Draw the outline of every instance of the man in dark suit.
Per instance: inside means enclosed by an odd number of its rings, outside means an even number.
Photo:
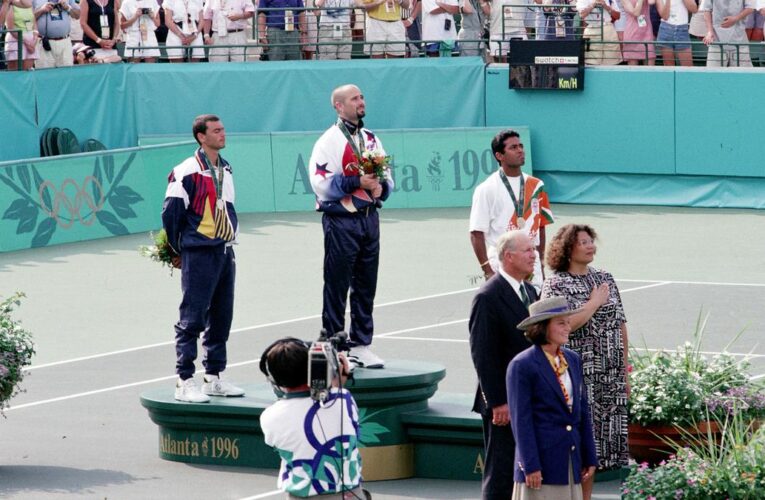
[[[509,425],[510,419],[506,393],[505,378],[507,367],[513,357],[531,345],[516,326],[528,316],[528,306],[538,298],[534,287],[524,281],[533,272],[536,255],[536,249],[533,241],[524,231],[517,230],[504,233],[497,242],[497,252],[500,264],[499,271],[484,284],[474,298],[469,321],[471,355],[478,377],[478,385],[473,410],[482,416],[485,449],[482,494],[483,500],[498,499],[506,500],[512,497],[515,442]]]

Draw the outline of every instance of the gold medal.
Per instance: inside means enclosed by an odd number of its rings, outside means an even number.
[[[525,226],[525,219],[522,217],[518,217],[516,226],[517,224],[518,229],[523,229]]]

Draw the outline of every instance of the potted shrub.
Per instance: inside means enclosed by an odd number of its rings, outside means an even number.
[[[32,356],[35,352],[31,334],[20,327],[20,322],[11,317],[14,307],[19,305],[23,294],[18,292],[12,296],[0,302],[0,415],[4,415],[4,409],[8,407],[9,400],[20,391],[20,384],[25,374],[23,368],[30,364]]]
[[[622,486],[622,500],[668,499],[703,500],[723,498],[734,500],[760,500],[765,489],[765,428],[756,425],[742,413],[735,411],[722,417],[716,417],[715,421],[720,429],[719,435],[686,436],[689,443],[687,447],[676,447],[676,453],[654,467],[646,463],[631,465],[629,474]]]
[[[725,417],[734,406],[746,422],[762,416],[765,411],[765,397],[762,388],[750,382],[746,373],[749,363],[746,358],[737,360],[725,351],[708,358],[700,351],[706,322],[700,318],[694,336],[694,343],[688,342],[673,352],[659,351],[654,353],[638,354],[633,352],[631,356],[633,368],[630,374],[631,391],[628,404],[630,419],[629,431],[630,453],[637,462],[645,461],[654,464],[669,456],[673,443],[682,445],[690,436],[703,436],[710,433],[719,437],[720,432],[718,420]]]

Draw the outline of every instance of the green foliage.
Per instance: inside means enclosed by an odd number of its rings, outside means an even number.
[[[372,444],[377,444],[381,442],[379,435],[390,432],[390,430],[384,426],[374,421],[373,417],[385,410],[381,410],[373,413],[367,413],[367,409],[363,408],[359,408],[359,422],[360,430],[359,443],[363,446],[368,446]]]
[[[25,374],[23,368],[29,364],[35,351],[31,333],[21,328],[20,323],[11,316],[15,306],[19,306],[24,294],[18,292],[0,303],[0,414],[3,414],[3,410],[8,407],[8,401],[20,391],[20,384]]]
[[[686,436],[691,444],[687,448],[676,448],[676,454],[652,469],[646,464],[631,464],[630,473],[622,487],[622,499],[627,500],[697,499],[702,500],[724,498],[732,500],[753,500],[760,499],[765,488],[765,428],[759,428],[759,422],[750,420],[738,413],[714,419],[720,429],[719,433],[710,432],[700,437]]]
[[[713,499],[748,500],[761,499],[765,489],[765,427],[760,427],[765,411],[765,394],[763,387],[749,380],[746,371],[749,365],[747,358],[737,361],[725,351],[708,359],[702,353],[701,346],[706,323],[700,316],[692,343],[688,342],[672,353],[660,351],[651,355],[631,355],[635,368],[630,376],[631,390],[629,405],[631,421],[642,424],[675,425],[680,431],[683,445],[665,440],[676,451],[669,459],[652,468],[645,464],[631,464],[629,476],[623,485],[622,498],[626,500],[653,500],[676,499],[703,500]],[[699,435],[684,429],[705,421],[712,423]]]
[[[149,246],[143,245],[139,247],[139,252],[141,255],[170,268],[172,274],[173,267],[172,262],[172,258],[176,255],[169,244],[166,231],[163,229],[156,233],[150,233],[150,237],[154,244]]]
[[[630,374],[631,392],[629,402],[630,421],[641,424],[666,424],[689,425],[705,420],[709,410],[715,415],[721,416],[737,397],[742,403],[737,406],[741,411],[749,411],[751,417],[765,411],[765,398],[761,408],[757,408],[758,395],[762,395],[762,389],[749,381],[746,371],[750,365],[747,358],[737,360],[725,351],[709,359],[703,354],[701,348],[707,318],[702,321],[701,316],[694,334],[694,343],[687,342],[672,352],[660,351],[650,354],[631,353],[633,370]],[[716,400],[723,398],[727,400],[727,406]],[[744,396],[748,397],[749,405],[744,404]]]

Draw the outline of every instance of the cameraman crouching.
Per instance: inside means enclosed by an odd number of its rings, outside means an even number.
[[[349,365],[343,354],[339,355],[339,376],[335,378],[325,401],[320,402],[311,398],[308,378],[309,344],[297,338],[284,338],[267,347],[260,359],[260,369],[276,389],[283,394],[280,399],[261,413],[260,422],[266,443],[277,451],[282,459],[277,486],[287,493],[289,499],[321,496],[322,500],[336,499],[341,500],[366,498],[361,486],[361,457],[357,448],[359,432],[358,411],[353,397],[346,389],[337,388],[340,382],[345,382],[349,373]]]

